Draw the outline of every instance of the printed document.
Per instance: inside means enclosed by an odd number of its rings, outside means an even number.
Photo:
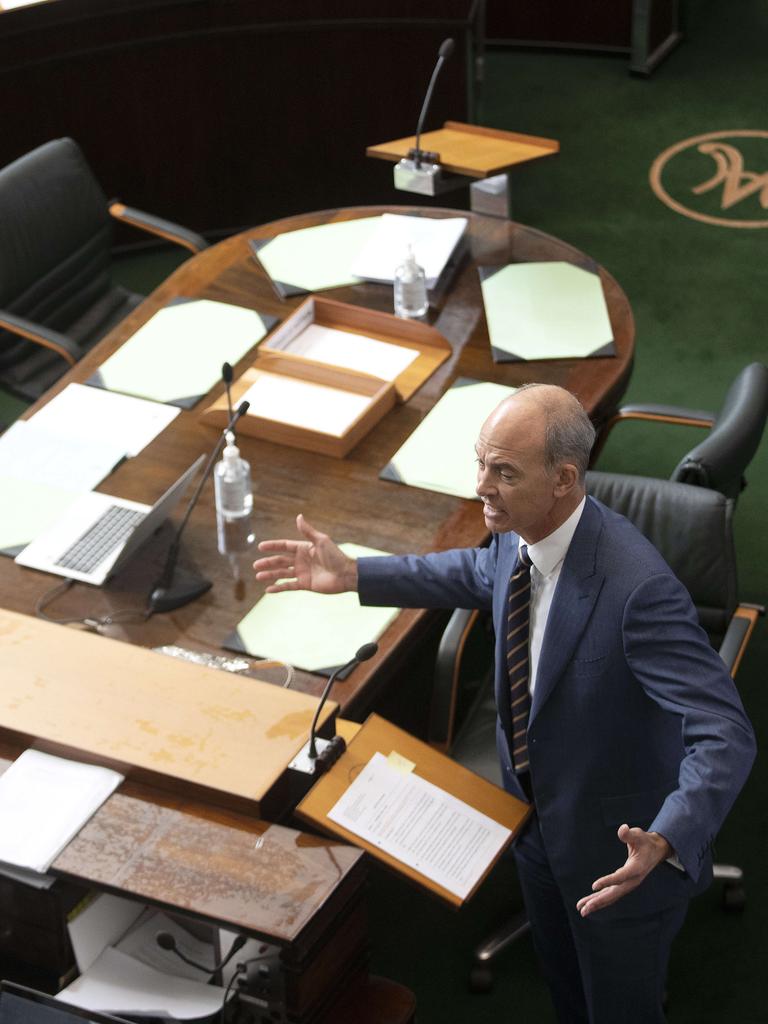
[[[393,283],[395,271],[405,260],[409,243],[412,247],[417,263],[424,269],[427,289],[433,289],[450,259],[468,225],[468,218],[443,218],[388,214],[384,214],[352,265],[352,272],[361,278],[387,283]]]
[[[415,870],[461,899],[467,897],[511,837],[511,831],[413,772],[405,773],[395,766],[381,753],[376,753],[328,814],[331,820]]]
[[[0,835],[0,860],[44,874],[61,851],[123,780],[123,776],[110,769],[73,761],[29,749],[22,753],[0,777],[0,820],[4,823]]]

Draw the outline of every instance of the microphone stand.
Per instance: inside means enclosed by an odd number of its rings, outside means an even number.
[[[196,599],[211,588],[213,582],[202,577],[191,577],[188,573],[180,580],[174,581],[182,534],[202,492],[203,488],[226,441],[226,435],[249,408],[249,402],[242,402],[232,417],[209,457],[168,552],[163,570],[151,589],[147,605],[148,616],[158,612],[170,611],[183,606]]]
[[[416,131],[415,146],[410,155],[414,161],[415,167],[418,171],[421,167],[422,152],[420,148],[420,138],[425,117],[430,104],[436,81],[442,66],[454,50],[454,40],[450,38],[445,40],[440,46],[438,59],[432,74],[421,110]],[[437,158],[429,162],[436,163],[439,158],[438,154],[425,154]]]

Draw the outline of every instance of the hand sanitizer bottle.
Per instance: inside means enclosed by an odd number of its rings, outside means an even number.
[[[228,431],[226,437],[226,442],[221,459],[214,468],[214,489],[217,515],[228,521],[239,519],[249,515],[252,509],[253,501],[250,467],[247,461],[241,458],[239,450],[235,443],[234,432]]]
[[[407,318],[421,318],[426,314],[428,307],[425,273],[422,267],[417,264],[411,245],[409,243],[405,260],[396,270],[394,277],[394,311],[397,316]]]

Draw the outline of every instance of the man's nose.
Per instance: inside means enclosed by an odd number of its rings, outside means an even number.
[[[478,467],[476,486],[476,493],[481,497],[488,495],[494,490],[493,478],[489,473],[487,467]]]

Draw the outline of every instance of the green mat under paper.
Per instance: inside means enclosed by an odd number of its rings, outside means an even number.
[[[279,235],[258,250],[258,259],[274,282],[289,285],[294,289],[309,292],[352,284],[358,280],[350,271],[353,261],[380,218],[370,217],[315,226]]]
[[[476,498],[476,467],[474,446],[483,423],[499,402],[513,393],[515,389],[490,382],[481,382],[459,379],[442,397],[381,472],[380,477],[412,486],[466,498]]]
[[[367,643],[376,641],[398,614],[399,608],[361,607],[357,593],[325,595],[304,591],[291,591],[277,594],[265,594],[241,621],[226,642],[226,647],[259,657],[278,660],[310,672],[328,671],[347,662],[357,649]],[[341,544],[341,550],[350,557],[377,556],[384,552],[352,544]]]
[[[236,363],[246,352],[263,338],[274,321],[250,309],[211,300],[204,299],[174,303],[160,310],[99,367],[98,371],[89,382],[111,390],[160,402],[189,407],[197,402],[220,379],[222,362]]]

